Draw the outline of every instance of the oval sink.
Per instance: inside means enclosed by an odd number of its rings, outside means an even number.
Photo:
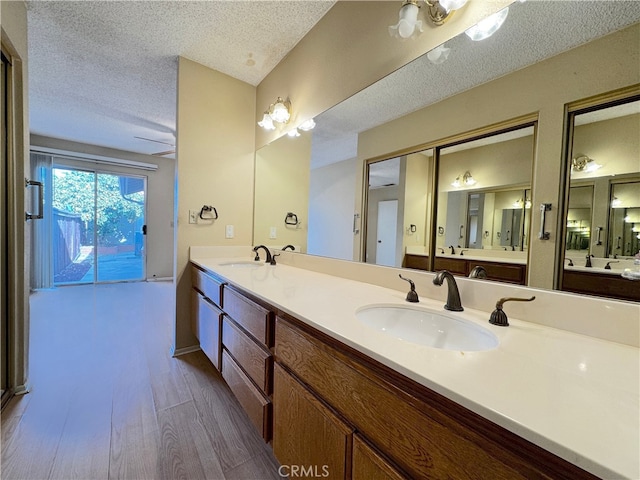
[[[385,306],[381,305],[361,308],[356,313],[356,317],[363,323],[392,337],[416,344],[439,349],[467,351],[479,351],[492,349],[498,346],[498,339],[491,331],[472,322],[442,313],[426,309],[407,306]]]
[[[230,262],[220,263],[220,266],[228,266],[236,268],[247,268],[260,267],[264,265],[264,263],[252,261],[232,261],[234,262]]]

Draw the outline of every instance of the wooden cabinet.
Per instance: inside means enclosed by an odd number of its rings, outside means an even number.
[[[373,479],[380,480],[401,480],[407,477],[397,470],[393,465],[383,458],[382,454],[367,444],[365,440],[359,435],[355,434],[353,438],[352,475],[352,480],[369,480]]]
[[[272,422],[271,421],[271,402],[253,383],[247,376],[236,362],[231,358],[226,350],[223,350],[222,357],[222,375],[231,390],[256,428],[261,434],[265,441],[269,441],[271,437]]]
[[[273,346],[273,313],[267,308],[248,298],[247,296],[232,288],[226,287],[224,291],[224,312],[228,315],[259,342],[263,344],[268,348]]]
[[[191,273],[192,287],[199,291],[202,295],[220,308],[222,308],[222,290],[225,283],[213,276],[206,273],[197,267],[193,265],[191,267]]]
[[[224,347],[231,355],[256,385],[267,395],[271,393],[271,387],[273,367],[273,357],[270,352],[250,338],[235,322],[226,317],[223,320],[223,343]]]
[[[411,478],[481,478],[504,479],[553,478],[595,478],[586,472],[542,449],[381,364],[294,319],[277,318],[275,351],[277,366],[281,364],[315,395],[316,399],[376,448],[369,451],[362,447],[360,452],[353,454],[353,472],[364,474],[385,464],[394,473],[404,472]],[[274,412],[281,412],[285,407],[279,404],[290,395],[277,378],[274,387]],[[286,428],[278,425],[282,414],[275,413],[275,430]],[[297,421],[289,417],[285,417],[292,430]],[[384,453],[385,460],[379,455],[370,455],[377,450]],[[305,437],[299,437],[298,442],[306,441]],[[274,450],[280,462],[279,452]],[[285,461],[297,461],[288,457]],[[345,456],[350,454],[345,447]]]
[[[274,373],[274,413],[273,451],[276,457],[285,469],[297,468],[297,472],[283,471],[293,477],[325,477],[335,479],[349,477],[353,430],[280,366],[276,365]]]
[[[202,350],[216,368],[220,371],[221,365],[221,361],[220,357],[221,351],[221,321],[222,311],[210,302],[196,290],[192,288],[192,330],[194,334],[198,339]]]
[[[454,274],[468,276],[475,266],[481,266],[485,268],[488,280],[495,280],[522,285],[526,285],[526,277],[527,267],[526,265],[480,260],[465,259],[464,256],[458,257],[435,257],[434,266],[435,271],[446,270]]]
[[[620,276],[580,271],[570,270],[565,269],[563,272],[562,285],[562,290],[577,293],[609,297],[623,300],[640,301],[640,283],[628,280]]]

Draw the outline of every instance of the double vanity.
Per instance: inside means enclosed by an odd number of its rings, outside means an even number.
[[[281,464],[305,467],[307,474],[343,478],[639,478],[639,357],[637,326],[640,310],[637,304],[582,297],[480,280],[456,277],[464,312],[444,310],[448,287],[433,285],[434,273],[367,265],[282,252],[276,266],[254,261],[249,248],[191,248],[193,330],[203,348]],[[510,327],[492,326],[488,321],[496,301],[505,296],[527,297],[536,296],[535,301],[504,304]],[[571,318],[584,313],[607,317],[611,333],[598,336],[593,318]],[[414,281],[420,302],[407,303],[408,284],[397,277],[399,272]],[[549,327],[555,320],[568,330]]]

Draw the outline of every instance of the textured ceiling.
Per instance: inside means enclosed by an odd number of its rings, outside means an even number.
[[[135,135],[171,144],[175,142],[177,57],[182,56],[256,86],[281,60],[332,6],[334,1],[28,1],[30,118],[32,133],[144,153],[152,153],[169,149],[167,145],[137,140]]]
[[[452,49],[447,61],[439,65],[432,64],[425,55],[393,73],[317,117],[312,139],[312,167],[316,168],[335,162],[355,157],[358,133],[392,120],[449,97],[580,45],[640,21],[640,1],[588,1],[530,0],[524,3],[512,3],[507,19],[499,31],[490,38],[480,42],[472,42],[464,33],[445,44]],[[400,41],[397,48],[403,48]]]

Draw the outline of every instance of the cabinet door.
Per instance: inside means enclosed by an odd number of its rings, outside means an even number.
[[[195,294],[192,298],[194,304],[193,311],[195,318],[192,317],[192,328],[200,343],[200,347],[205,354],[213,364],[216,369],[220,370],[221,335],[221,311],[194,290]]]
[[[349,478],[350,474],[352,439],[353,430],[342,421],[301,384],[275,363],[274,374],[273,412],[274,417],[273,450],[276,457],[281,464],[284,473],[294,477],[310,477]]]
[[[363,441],[359,435],[355,434],[353,438],[352,480],[369,480],[373,479],[380,480],[402,480],[407,478],[388,462],[377,452]]]

